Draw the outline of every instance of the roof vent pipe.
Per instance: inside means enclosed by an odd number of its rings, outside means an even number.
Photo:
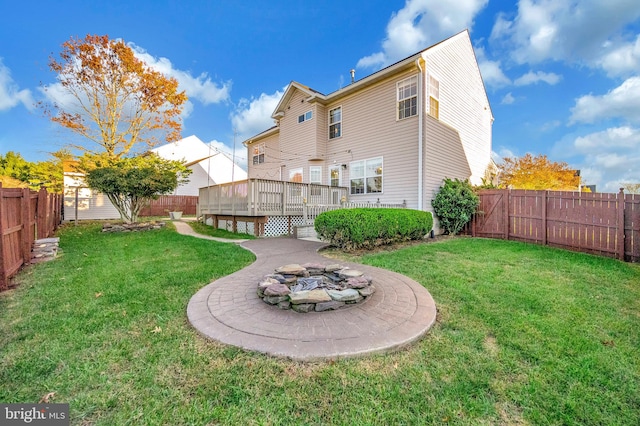
[[[351,77],[351,83],[354,83],[355,81],[355,69],[351,69],[350,71]]]

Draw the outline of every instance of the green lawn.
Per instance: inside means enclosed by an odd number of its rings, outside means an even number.
[[[190,221],[186,223],[188,223],[193,230],[201,234],[220,238],[231,239],[253,239],[257,238],[253,235],[244,233],[236,233],[222,229],[213,227],[196,221]]]
[[[253,256],[234,244],[224,244],[178,235],[172,228],[141,233],[101,234],[97,225],[64,228],[59,232],[64,253],[58,260],[28,268],[18,276],[19,288],[0,294],[0,402],[37,402],[44,394],[55,392],[52,402],[69,402],[73,424],[127,425],[284,424],[388,424],[640,425],[640,267],[613,260],[512,242],[460,238],[364,256],[358,261],[404,273],[426,286],[438,304],[438,321],[425,338],[402,352],[357,359],[302,363],[267,357],[204,340],[188,324],[185,312],[189,298],[206,283],[253,262]]]

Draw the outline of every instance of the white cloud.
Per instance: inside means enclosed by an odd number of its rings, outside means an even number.
[[[153,69],[167,76],[175,78],[178,81],[180,89],[185,91],[188,97],[196,99],[205,105],[213,104],[223,102],[229,100],[232,83],[229,81],[222,83],[214,83],[206,73],[202,73],[196,77],[192,76],[189,72],[174,68],[170,60],[163,57],[157,58],[146,52],[146,50],[132,43],[127,44],[132,48],[137,58],[143,61]]]
[[[541,126],[540,130],[544,132],[552,130],[557,128],[562,124],[560,120],[552,120],[552,121],[545,123]]]
[[[622,118],[632,122],[640,122],[640,76],[635,76],[628,79],[619,86],[611,90],[606,94],[601,96],[587,95],[578,98],[575,105],[571,110],[570,125],[578,122],[591,123],[610,118]]]
[[[550,85],[555,85],[561,80],[561,76],[557,74],[553,73],[547,73],[540,71],[536,72],[530,71],[526,74],[525,74],[514,81],[515,86],[524,86],[528,85],[535,84],[541,81],[546,83]]]
[[[626,75],[637,72],[640,67],[640,34],[634,42],[623,43],[614,47],[612,43],[606,43],[605,48],[611,49],[601,57],[598,61],[599,66],[605,70],[609,76],[613,77]]]
[[[563,145],[568,141],[561,141],[555,146],[564,151],[572,151],[574,156],[582,157],[581,163],[575,166],[581,170],[583,183],[597,185],[598,192],[618,192],[621,182],[640,182],[640,170],[637,166],[640,162],[640,129],[627,126],[610,128],[574,138],[570,145]]]
[[[242,99],[237,109],[231,116],[231,120],[235,130],[237,131],[241,141],[246,139],[272,127],[274,123],[271,117],[286,88],[281,91],[277,91],[272,94],[267,94],[263,93],[258,97],[250,100]]]
[[[19,104],[21,104],[30,111],[34,108],[34,102],[30,90],[26,89],[20,89],[11,76],[10,69],[2,63],[2,58],[0,58],[0,111],[3,111],[11,109]]]
[[[519,0],[517,15],[511,20],[501,14],[494,25],[491,37],[492,41],[502,43],[511,51],[512,59],[519,63],[539,63],[548,59],[561,61],[586,63],[597,66],[601,63],[600,58],[610,52],[612,40],[619,38],[626,25],[633,22],[640,17],[640,10],[636,0],[609,0],[605,2],[600,0]]]
[[[630,152],[640,152],[640,130],[627,126],[611,128],[602,131],[590,134],[586,136],[576,138],[574,143],[579,152],[585,154],[592,153],[594,150],[601,151],[614,148],[618,149],[631,150]]]
[[[497,88],[507,86],[511,84],[510,79],[506,76],[502,70],[500,61],[492,61],[487,58],[484,48],[480,46],[475,46],[474,48],[483,80],[488,87],[493,88]]]
[[[510,158],[517,157],[517,155],[510,149],[503,146],[497,151],[498,152],[492,151],[492,157],[496,163],[500,163],[502,162],[504,158]]]
[[[505,105],[509,105],[514,103],[516,99],[513,96],[511,92],[508,92],[503,98],[500,103]]]
[[[441,40],[473,26],[473,21],[478,12],[486,6],[489,0],[461,0],[454,2],[444,2],[437,0],[407,0],[405,6],[391,16],[386,29],[386,37],[382,44],[382,50],[360,59],[357,65],[358,68],[381,68],[417,52]]]

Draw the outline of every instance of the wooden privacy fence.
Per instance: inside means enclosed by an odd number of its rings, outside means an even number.
[[[0,291],[7,289],[9,278],[16,274],[19,269],[30,261],[33,242],[38,239],[51,237],[61,222],[62,194],[49,194],[44,188],[37,192],[21,188],[4,188],[0,185]]]
[[[640,194],[624,194],[622,190],[617,194],[552,191],[506,190],[484,190],[479,192],[480,206],[471,223],[471,232],[473,236],[492,238],[517,240],[612,257],[627,261],[636,262],[640,261]]]
[[[142,209],[139,216],[167,216],[169,211],[180,211],[185,215],[196,215],[199,196],[166,195],[151,201],[150,205]]]

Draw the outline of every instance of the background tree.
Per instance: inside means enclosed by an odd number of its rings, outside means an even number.
[[[534,157],[530,153],[519,158],[511,157],[504,158],[503,162],[500,166],[501,170],[500,179],[500,186],[515,189],[544,190],[578,190],[580,183],[580,177],[576,170],[572,169],[564,162],[553,162],[548,159],[546,155],[538,155]]]
[[[72,101],[66,102],[41,103],[45,113],[55,122],[92,142],[91,146],[73,145],[77,149],[94,154],[105,153],[108,158],[117,159],[127,155],[136,147],[142,146],[144,151],[164,140],[171,142],[180,139],[181,123],[180,114],[187,97],[184,92],[179,92],[177,81],[153,70],[135,56],[133,50],[120,40],[110,40],[108,36],[88,35],[83,39],[72,38],[63,44],[60,59],[50,58],[49,68],[55,72],[61,89]],[[52,87],[45,87],[48,92]]]
[[[172,192],[190,172],[179,162],[161,159],[155,155],[132,156],[146,151],[161,141],[174,141],[179,139],[182,124],[180,114],[187,97],[183,91],[179,93],[177,80],[167,77],[151,68],[135,57],[133,50],[120,40],[110,40],[108,36],[87,35],[84,39],[71,39],[63,44],[60,59],[50,58],[50,69],[57,73],[59,86],[71,102],[41,104],[45,111],[53,121],[92,142],[89,146],[81,145],[71,145],[83,152],[77,167],[78,171],[84,173],[87,185],[106,194],[125,222],[136,222],[141,208],[158,195]]]
[[[51,158],[45,161],[35,162],[28,162],[18,153],[10,151],[3,155],[0,154],[0,176],[4,177],[2,180],[4,187],[28,187],[33,190],[37,190],[41,188],[45,188],[50,192],[62,193],[63,189],[63,161],[72,157],[71,153],[65,150],[61,150],[50,154]]]
[[[640,183],[622,183],[621,185],[624,190],[628,193],[633,194],[640,194]]]
[[[107,159],[103,156],[93,156],[86,155],[81,159],[79,168],[86,170],[85,180],[90,187],[104,193],[119,212],[122,220],[127,223],[136,222],[141,209],[153,199],[157,199],[159,195],[168,194],[174,191],[178,185],[187,181],[187,176],[192,172],[179,161],[165,160],[152,153],[147,155],[113,160]]]

